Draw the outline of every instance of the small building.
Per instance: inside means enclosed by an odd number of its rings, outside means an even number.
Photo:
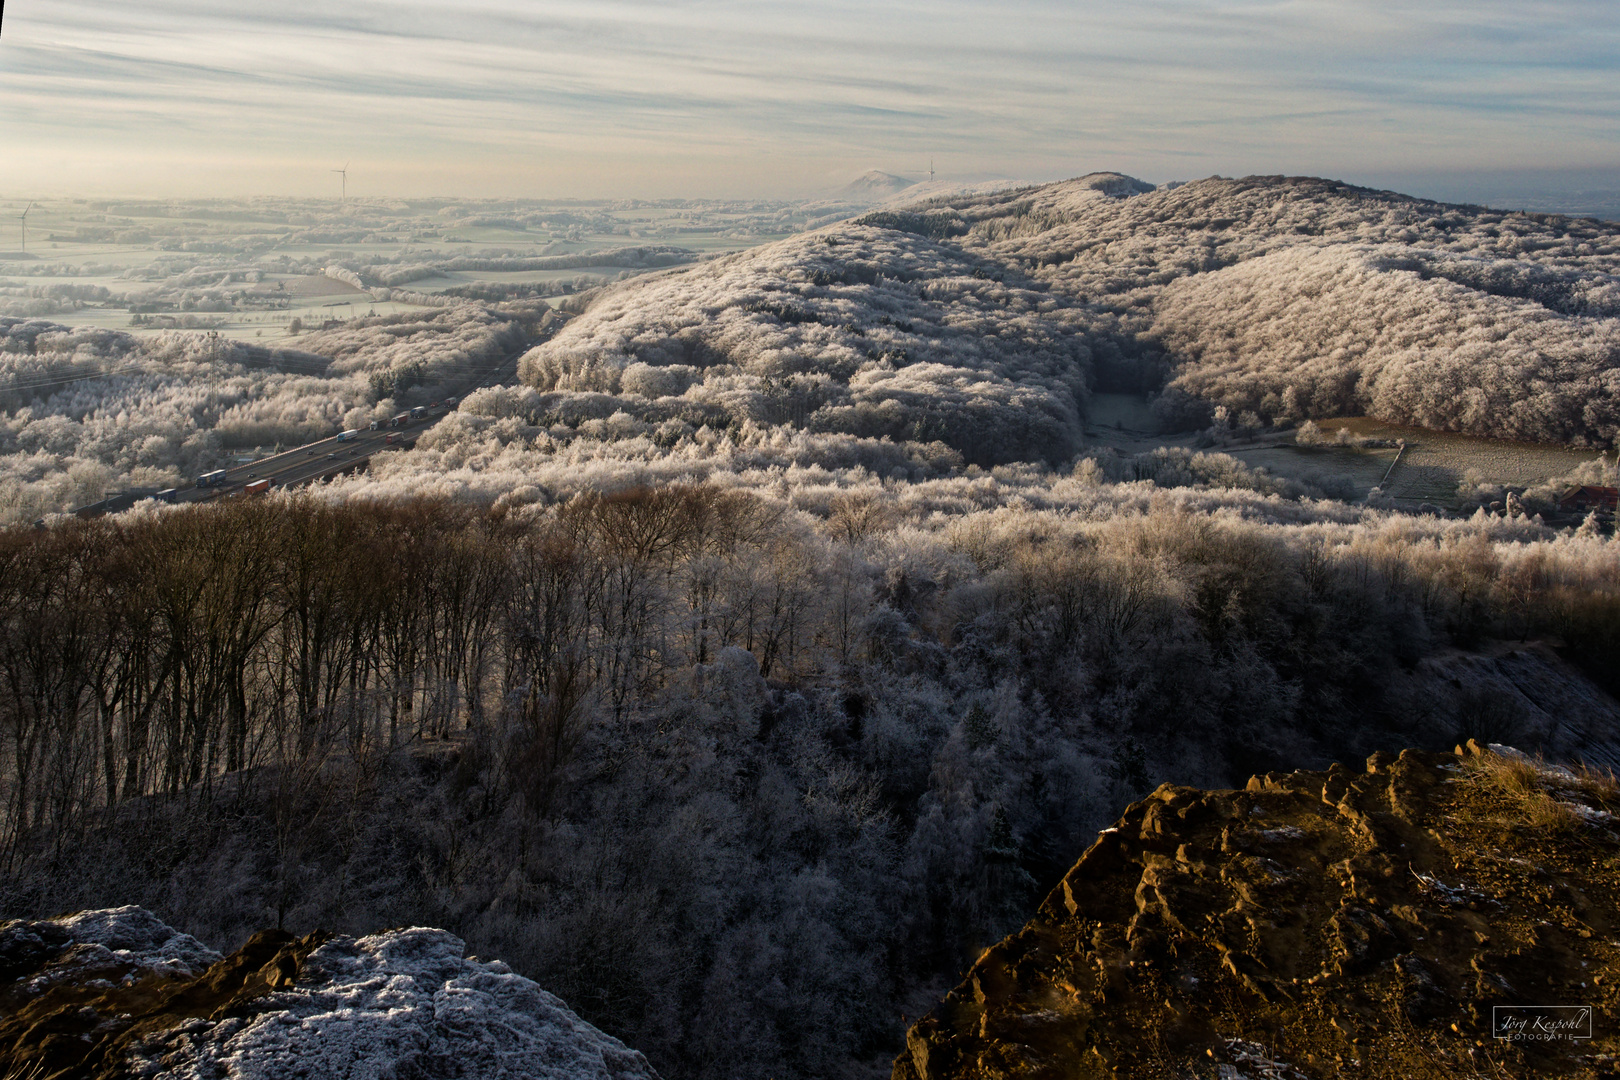
[[[1571,490],[1560,498],[1558,505],[1560,512],[1583,513],[1596,509],[1615,513],[1620,496],[1620,490],[1612,486],[1585,485]]]

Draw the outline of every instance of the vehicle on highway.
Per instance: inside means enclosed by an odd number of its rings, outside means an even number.
[[[326,456],[328,460],[336,460],[339,456],[335,453],[330,453]]]
[[[459,400],[456,396],[451,396],[444,399],[443,404],[447,410],[455,408]]]
[[[343,442],[350,441],[357,437],[360,433],[358,429],[352,429],[341,432],[336,438],[338,442]]]
[[[250,480],[257,478],[257,473],[253,472],[247,473],[247,478]]]
[[[206,488],[224,485],[227,481],[227,470],[219,469],[199,476],[196,483],[197,488]]]
[[[368,430],[376,431],[382,427],[384,421],[374,420],[368,424]]]
[[[403,440],[403,435],[399,433],[389,433],[385,439],[385,444],[391,445]]]
[[[406,412],[395,415],[388,422],[389,428],[397,428],[402,427],[409,423],[412,418],[411,413]]]
[[[274,485],[274,478],[266,478],[247,484],[244,489],[244,494],[251,495],[266,492]]]
[[[427,417],[428,413],[428,406],[417,406],[411,410],[409,415],[411,419],[423,419]]]
[[[175,503],[179,501],[180,489],[176,488],[169,488],[158,492],[155,497],[158,501],[166,503]]]

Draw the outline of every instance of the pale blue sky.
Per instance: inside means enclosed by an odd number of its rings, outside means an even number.
[[[571,196],[803,195],[834,187],[870,167],[917,176],[933,157],[942,176],[1047,179],[1112,167],[1154,180],[1263,172],[1314,173],[1358,179],[1509,169],[1609,168],[1620,163],[1620,4],[1612,0],[1424,0],[1203,0],[821,3],[492,0],[482,3],[351,0],[139,0],[8,0],[0,45],[0,190],[21,193],[326,194],[337,179],[325,171],[351,160],[350,193]]]

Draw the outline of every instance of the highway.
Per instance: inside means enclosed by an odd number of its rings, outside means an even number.
[[[228,468],[225,484],[208,488],[189,487],[179,489],[175,502],[197,502],[236,494],[256,480],[271,479],[273,488],[292,487],[364,468],[374,454],[412,447],[419,435],[450,412],[445,407],[429,408],[426,418],[407,421],[400,428],[362,429],[350,440],[341,443],[335,435],[248,464]]]
[[[273,479],[272,488],[293,487],[368,467],[370,458],[377,453],[413,448],[418,437],[451,411],[439,403],[428,407],[426,418],[407,421],[401,428],[361,429],[353,439],[341,443],[335,434],[254,462],[227,468],[225,484],[204,488],[195,487],[196,477],[189,477],[187,483],[177,489],[171,501],[191,504],[240,495],[248,484],[264,479]],[[143,499],[154,497],[158,492],[149,489],[125,491],[72,511],[75,515],[86,519],[126,510]],[[529,346],[525,345],[501,362],[467,391],[500,385],[515,379],[518,360]]]

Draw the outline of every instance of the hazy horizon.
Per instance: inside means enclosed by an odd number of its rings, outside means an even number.
[[[830,191],[873,167],[915,178],[934,166],[946,180],[1001,176],[1036,182],[1111,168],[1157,182],[1219,174],[1308,173],[1379,185],[1465,189],[1470,181],[1516,171],[1541,176],[1540,187],[1620,189],[1619,112],[1609,91],[1620,52],[1620,17],[1611,6],[1573,0],[1524,10],[1504,3],[1446,3],[1407,13],[1380,3],[1166,2],[1104,12],[1033,0],[988,11],[972,4],[790,5],[492,2],[450,10],[423,4],[348,3],[337,10],[297,1],[268,12],[248,4],[162,0],[136,9],[99,0],[12,0],[0,42],[0,136],[12,150],[0,164],[0,188],[19,195],[334,196],[346,161],[351,196],[801,198]]]

